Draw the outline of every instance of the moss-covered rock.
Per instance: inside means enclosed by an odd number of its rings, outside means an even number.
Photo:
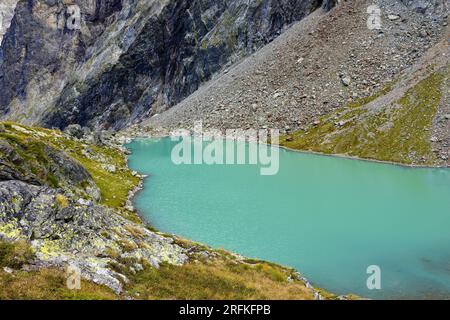
[[[123,277],[108,268],[110,264],[120,257],[148,263],[157,267],[162,263],[183,264],[187,259],[183,248],[173,243],[172,239],[161,236],[145,228],[135,214],[124,209],[130,191],[138,185],[140,179],[134,176],[127,167],[124,154],[120,150],[103,145],[99,146],[71,138],[57,131],[28,127],[13,123],[3,123],[4,130],[0,134],[0,238],[10,241],[28,241],[36,256],[36,263],[40,266],[49,267],[53,266],[64,267],[69,264],[77,265],[85,278],[108,286],[116,292],[121,292]],[[113,166],[117,169],[113,171],[105,168],[105,163]]]
[[[100,192],[93,180],[91,174],[76,160],[70,156],[58,146],[50,143],[51,138],[58,133],[49,131],[39,130],[10,123],[2,124],[4,130],[0,132],[0,181],[15,180],[20,180],[35,185],[45,185],[50,187],[62,189],[69,193],[95,200],[96,201],[100,200]]]

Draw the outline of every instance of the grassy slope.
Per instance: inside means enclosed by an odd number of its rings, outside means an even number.
[[[130,281],[126,287],[127,293],[136,299],[314,299],[313,292],[305,287],[303,283],[298,279],[294,270],[266,262],[249,260],[238,262],[235,257],[225,252],[216,252],[215,258],[196,260],[181,267],[166,264],[157,269],[146,266],[144,270],[134,274],[124,265],[116,269],[128,276]],[[81,284],[81,290],[68,290],[66,286],[66,275],[62,270],[45,268],[31,271],[18,271],[22,266],[34,256],[25,242],[13,244],[0,241],[0,299],[74,299],[78,300],[91,299],[121,299],[125,296],[117,296],[108,288],[83,280]],[[12,274],[5,272],[2,267],[10,267],[15,270]],[[328,298],[335,298],[330,294]]]
[[[129,288],[130,293],[134,296],[141,299],[224,299],[228,300],[239,299],[314,299],[313,293],[298,281],[288,282],[288,272],[278,267],[263,263],[259,263],[255,265],[217,260],[186,264],[183,268],[164,264],[159,270],[149,269],[132,277],[132,283]]]
[[[298,274],[295,270],[272,263],[258,260],[241,258],[223,250],[212,250],[202,245],[196,244],[183,240],[177,239],[177,244],[190,249],[190,262],[182,266],[177,266],[165,264],[158,269],[147,267],[143,270],[134,274],[122,266],[117,271],[126,274],[131,280],[126,288],[130,295],[137,299],[198,299],[202,300],[211,299],[225,300],[242,299],[246,300],[265,299],[296,300],[305,300],[314,299],[314,292],[310,289],[298,278]],[[329,299],[337,297],[328,293],[327,293]],[[209,257],[205,257],[204,252],[207,252]]]
[[[129,191],[136,187],[139,182],[139,178],[133,176],[131,171],[127,166],[126,160],[120,151],[110,147],[104,146],[87,145],[67,138],[61,132],[57,131],[14,124],[9,122],[3,123],[6,132],[0,132],[0,141],[5,140],[17,147],[16,148],[25,159],[26,163],[21,163],[19,166],[29,168],[44,177],[44,181],[49,185],[55,187],[58,183],[46,167],[48,160],[44,151],[44,146],[48,145],[56,149],[61,150],[83,165],[91,175],[94,181],[100,189],[102,198],[101,202],[105,205],[119,210],[124,216],[134,221],[139,221],[139,219],[134,213],[125,211],[123,207],[128,198]],[[116,166],[116,172],[112,173],[102,167],[105,164],[110,164]]]
[[[379,110],[368,110],[365,105],[390,90],[389,88],[376,95],[354,103],[321,119],[320,124],[305,131],[296,132],[290,136],[280,138],[280,144],[289,148],[319,152],[327,154],[339,154],[377,160],[396,162],[406,164],[435,165],[436,159],[431,147],[430,138],[432,123],[442,96],[441,88],[445,73],[437,72],[430,75],[408,91],[404,96],[393,105],[385,106]]]
[[[95,182],[101,191],[102,199],[102,203],[107,206],[114,208],[119,208],[123,207],[128,197],[129,191],[136,187],[139,182],[139,178],[133,176],[131,172],[127,167],[126,160],[119,151],[109,147],[89,146],[93,153],[100,156],[105,163],[115,165],[118,171],[114,173],[109,172],[101,167],[104,162],[97,161],[83,155],[81,151],[85,148],[78,143],[68,139],[63,140],[64,149],[69,150],[68,154],[81,163],[89,172],[92,176]]]
[[[0,270],[0,300],[82,300],[106,300],[117,299],[117,296],[108,288],[83,280],[81,281],[81,290],[69,290],[66,286],[66,276],[63,271],[55,269],[43,269],[34,271],[21,271],[10,274]]]
[[[0,300],[7,299],[75,299],[79,300],[88,299],[112,299],[116,298],[113,292],[108,288],[82,280],[81,290],[74,291],[67,289],[66,282],[66,277],[63,271],[55,269],[44,269],[32,271],[14,271],[11,275],[2,268],[7,267],[17,270],[33,258],[33,254],[27,243],[23,242],[18,242],[14,244],[0,241]]]
[[[242,260],[224,251],[215,251],[203,246],[178,239],[177,243],[191,250],[191,261],[183,266],[162,265],[159,270],[146,265],[143,271],[132,273],[129,267],[136,261],[123,261],[122,265],[112,266],[128,276],[131,281],[125,286],[129,294],[138,299],[314,299],[313,291],[305,287],[304,283],[298,279],[294,270],[270,263],[250,260]],[[136,186],[139,181],[126,166],[125,157],[117,150],[107,147],[89,146],[67,138],[59,132],[45,129],[28,127],[11,123],[4,123],[5,131],[0,133],[0,139],[13,139],[20,142],[30,159],[36,158],[33,145],[49,144],[55,148],[63,150],[69,155],[76,159],[90,172],[101,191],[103,204],[117,209],[117,212],[134,221],[140,220],[135,214],[126,211],[122,208],[128,196],[128,192]],[[124,297],[114,295],[109,289],[84,281],[81,291],[68,291],[65,286],[65,276],[63,271],[46,269],[38,271],[19,271],[21,266],[33,258],[33,254],[29,253],[24,244],[8,245],[0,242],[0,247],[8,248],[0,252],[0,299],[119,299]],[[114,174],[101,168],[104,163],[114,164],[117,169]],[[17,270],[11,275],[2,270],[7,266]],[[205,259],[201,252],[206,252],[214,258]],[[87,151],[94,153],[94,156],[86,156]],[[41,154],[38,147],[39,156],[46,156]]]

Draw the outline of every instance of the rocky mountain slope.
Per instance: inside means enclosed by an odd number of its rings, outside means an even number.
[[[293,22],[301,19],[322,5],[329,9],[335,1],[303,0],[201,0],[189,1],[167,0],[127,0],[33,1],[19,0],[14,17],[1,45],[0,56],[0,116],[22,122],[62,128],[72,123],[118,129],[150,113],[157,113],[181,101],[223,67],[256,50],[272,40]],[[79,28],[72,26],[73,15],[71,9],[75,4],[80,11]]]
[[[204,127],[221,128],[278,128],[283,133],[296,133],[285,137],[284,144],[293,148],[413,164],[434,165],[450,165],[448,150],[450,143],[450,131],[448,123],[448,72],[445,68],[450,62],[448,23],[448,2],[441,1],[345,1],[329,12],[318,11],[297,23],[269,45],[219,75],[171,110],[152,118],[143,125],[156,129],[191,128],[196,120],[202,120]],[[380,11],[381,25],[379,29],[368,29],[369,14],[366,9],[376,3]],[[430,97],[421,97],[424,106],[416,108],[411,96],[416,91],[437,91]],[[397,105],[403,105],[402,115],[390,112]],[[431,80],[416,87],[419,81],[429,76]],[[428,114],[425,121],[420,120],[424,113]],[[374,121],[378,122],[377,126],[367,126]],[[377,107],[364,106],[370,102]],[[375,108],[379,113],[373,115]]]
[[[195,120],[202,119],[206,127],[224,128],[277,128],[288,135],[283,142],[287,147],[418,165],[449,165],[448,94],[445,89],[448,85],[445,67],[448,63],[448,2],[440,0],[421,1],[407,0],[353,1],[245,1],[239,0],[203,1],[60,1],[48,2],[36,0],[29,7],[24,0],[18,2],[14,18],[0,48],[0,117],[24,122],[63,128],[72,123],[103,129],[129,129],[131,124],[137,124],[138,131],[148,126],[165,132],[178,127],[191,127]],[[414,85],[436,72],[443,75],[438,84],[440,88],[432,98],[441,100],[428,109],[427,121],[417,121],[414,128],[401,125],[405,117],[388,111],[395,105],[413,110],[412,100],[402,96],[415,91]],[[369,103],[377,104],[381,119],[377,127],[368,128],[364,119],[378,120],[367,116],[365,105]],[[69,6],[78,5],[81,13],[79,30],[69,28]],[[379,16],[380,26],[371,25],[374,12]],[[418,109],[406,113],[415,117]],[[348,113],[353,106],[360,108]],[[432,57],[439,57],[437,65]]]
[[[21,121],[0,123],[0,268],[0,298],[23,298],[50,297],[65,298],[73,296],[65,287],[63,271],[69,264],[80,268],[86,290],[74,296],[131,298],[302,299],[315,299],[334,296],[316,290],[294,270],[212,249],[157,232],[142,223],[131,204],[130,198],[143,178],[126,167],[125,151],[121,146],[126,139],[100,129],[118,129],[149,114],[159,112],[181,101],[220,70],[270,42],[293,22],[301,19],[320,7],[327,10],[334,6],[334,1],[284,0],[280,1],[206,0],[191,1],[125,0],[33,1],[19,0],[0,47],[0,113],[3,118]],[[28,126],[23,123],[36,123],[44,126],[66,128],[65,132]],[[14,2],[0,8],[10,19]],[[22,285],[27,280],[39,283],[32,291]],[[77,9],[82,15],[77,22]]]

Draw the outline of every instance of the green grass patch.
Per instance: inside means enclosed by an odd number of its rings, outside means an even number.
[[[31,260],[34,256],[30,247],[25,241],[21,241],[13,243],[5,242],[0,240],[0,268],[6,267],[13,268],[20,268],[26,263]]]
[[[131,277],[131,282],[127,289],[132,296],[139,299],[214,299],[225,300],[243,299],[247,300],[258,299],[313,299],[312,291],[306,288],[302,282],[295,280],[288,282],[289,270],[264,263],[248,264],[240,262],[218,259],[187,264],[183,266],[176,266],[165,264],[158,269],[148,268]]]
[[[434,165],[437,160],[431,146],[430,137],[433,121],[442,96],[441,87],[445,74],[437,72],[432,74],[412,88],[394,105],[386,106],[380,110],[368,110],[361,106],[343,109],[334,114],[322,118],[320,124],[305,132],[301,131],[280,139],[280,144],[294,149],[314,151],[329,154],[341,154],[376,160],[389,161],[407,164]]]
[[[21,271],[20,269],[26,264],[30,263],[35,257],[29,244],[25,241],[11,242],[0,241],[0,300],[13,299],[48,299],[52,300],[57,299],[93,300],[102,299],[117,299],[118,297],[113,291],[106,287],[82,280],[80,290],[69,290],[66,283],[67,277],[63,271],[58,269],[44,269],[29,271]],[[2,269],[6,267],[11,268],[13,273],[8,273]]]
[[[139,178],[135,177],[127,167],[126,161],[122,154],[117,150],[107,147],[103,147],[93,146],[92,148],[95,153],[107,159],[107,164],[114,165],[117,171],[113,173],[109,172],[102,167],[102,163],[88,158],[77,152],[68,152],[71,156],[79,161],[87,170],[92,176],[94,181],[101,191],[102,203],[107,206],[114,208],[119,208],[125,205],[128,198],[129,191],[135,188],[139,182]]]
[[[63,271],[56,269],[42,269],[38,271],[16,271],[10,274],[0,270],[0,300],[113,300],[119,298],[113,291],[106,287],[82,280],[80,290],[69,290],[66,283],[67,277]]]

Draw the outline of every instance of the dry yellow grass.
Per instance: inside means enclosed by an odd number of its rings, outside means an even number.
[[[54,269],[42,269],[38,271],[16,271],[10,274],[0,270],[0,300],[16,300],[20,299],[35,300],[68,300],[72,299],[77,300],[92,300],[117,299],[118,297],[108,288],[86,281],[82,280],[80,290],[69,290],[66,285],[66,278],[64,272]]]
[[[38,271],[21,271],[22,267],[27,263],[32,260],[34,256],[29,245],[25,241],[21,241],[13,243],[8,243],[0,240],[0,300],[11,299],[47,299],[51,300],[58,299],[117,299],[118,297],[108,288],[86,281],[82,280],[81,285],[81,290],[68,290],[66,283],[67,277],[63,271],[58,269],[42,269]],[[5,271],[4,267],[11,268],[11,273]]]
[[[149,268],[132,277],[132,282],[128,289],[131,295],[140,299],[197,299],[204,300],[208,299],[227,300],[258,300],[262,299],[291,300],[314,299],[313,291],[307,288],[302,281],[298,280],[290,270],[274,265],[262,262],[250,264],[232,261],[225,261],[221,259],[216,259],[208,262],[204,261],[180,266],[164,265],[158,270]],[[294,280],[287,281],[290,275]]]

